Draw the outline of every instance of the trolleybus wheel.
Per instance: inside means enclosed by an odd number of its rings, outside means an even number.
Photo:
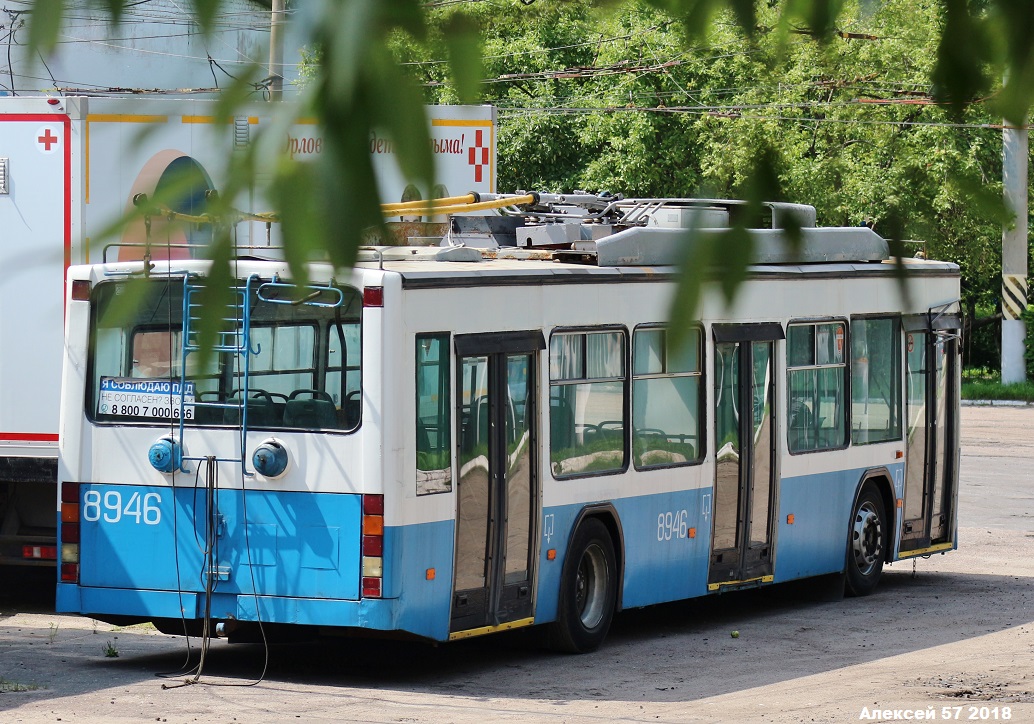
[[[854,596],[864,596],[873,592],[881,576],[884,563],[887,531],[885,511],[882,499],[875,487],[870,483],[866,483],[863,487],[854,507],[850,530],[847,553],[847,571],[846,580],[847,592]]]
[[[602,643],[609,629],[616,605],[617,577],[616,559],[613,542],[607,528],[598,519],[588,518],[579,526],[565,561],[561,584],[557,621],[549,625],[547,642],[551,649],[573,653],[586,653],[596,650]]]

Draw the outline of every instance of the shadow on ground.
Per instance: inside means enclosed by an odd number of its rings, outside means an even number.
[[[213,643],[207,654],[202,680],[243,685],[261,676],[269,650],[264,682],[282,692],[328,686],[479,697],[516,697],[558,701],[598,697],[630,701],[692,701],[957,642],[1034,621],[1034,579],[1026,577],[925,572],[915,579],[908,570],[887,571],[876,595],[820,604],[809,585],[793,584],[620,613],[602,650],[585,656],[558,655],[541,649],[537,630],[526,630],[438,646],[407,642],[340,638],[269,645]],[[32,696],[66,696],[153,679],[157,687],[182,681],[181,666],[186,660],[185,639],[107,628],[45,645],[46,628],[34,633],[37,646],[5,646],[4,621],[0,620],[0,661],[33,660],[18,676],[37,676],[44,686]],[[103,648],[114,635],[119,657],[104,657]],[[0,710],[17,704],[14,696],[1,696]],[[961,610],[980,612],[960,620],[957,612]],[[197,640],[193,640],[192,662],[197,662]],[[169,672],[171,679],[156,679],[158,672]]]

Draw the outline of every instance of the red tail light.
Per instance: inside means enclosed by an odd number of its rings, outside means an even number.
[[[91,283],[87,280],[72,280],[71,297],[73,301],[90,301]]]
[[[382,579],[375,577],[362,577],[362,593],[363,597],[372,598],[377,598],[381,597],[382,583]]]
[[[68,583],[75,583],[78,581],[79,567],[77,563],[62,563],[60,567],[60,581]]]
[[[363,290],[363,307],[383,307],[384,302],[383,287],[365,287]]]
[[[71,482],[61,482],[61,523],[60,546],[60,564],[59,569],[61,582],[78,583],[79,577],[80,527],[79,522],[79,484]]]
[[[362,536],[361,581],[362,597],[379,598],[382,594],[383,566],[384,499],[382,495],[364,495],[362,499]]]

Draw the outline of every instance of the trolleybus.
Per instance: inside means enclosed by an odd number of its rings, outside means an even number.
[[[954,264],[924,259],[892,260],[886,242],[868,227],[818,228],[812,207],[773,203],[756,220],[739,201],[534,195],[496,216],[455,223],[437,245],[364,248],[352,270],[313,262],[303,285],[294,283],[284,260],[239,257],[232,264],[235,280],[213,353],[201,353],[200,308],[208,261],[128,261],[70,268],[62,401],[58,609],[118,624],[150,621],[165,634],[254,636],[258,626],[305,632],[395,633],[440,642],[538,624],[556,649],[586,653],[601,645],[616,611],[817,576],[838,576],[849,595],[870,594],[887,563],[957,547],[959,272]],[[692,324],[676,330],[667,322],[687,249],[705,234],[730,234],[747,223],[754,258],[732,304],[708,282]]]

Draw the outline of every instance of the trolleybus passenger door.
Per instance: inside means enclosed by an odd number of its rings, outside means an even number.
[[[774,351],[776,341],[784,338],[781,325],[767,324],[715,325],[714,384],[715,403],[714,436],[716,453],[713,504],[712,544],[708,582],[710,590],[718,590],[722,584],[765,579],[773,574],[773,533],[774,529],[777,439],[773,412],[775,396]]]
[[[906,319],[907,381],[907,435],[901,552],[914,551],[951,540],[951,525],[957,485],[958,415],[957,408],[958,316],[941,314],[930,323],[926,317]]]
[[[536,332],[457,335],[458,466],[455,567],[451,630],[457,632],[530,618],[533,614],[532,590],[538,495],[536,448],[536,369],[539,350],[545,349],[543,334]]]

